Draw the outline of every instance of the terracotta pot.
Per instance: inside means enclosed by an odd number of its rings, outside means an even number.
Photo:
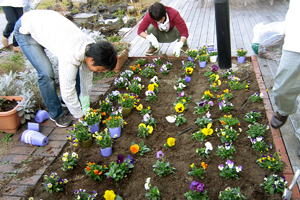
[[[90,148],[92,145],[92,140],[91,139],[87,139],[89,140],[81,141],[80,144],[81,146],[86,148]]]
[[[128,52],[127,50],[123,50],[123,52],[121,54],[117,55],[117,61],[116,66],[113,71],[116,73],[117,73],[121,70],[125,63],[128,59]],[[112,44],[117,44],[115,43],[114,43]]]
[[[2,131],[8,133],[15,133],[18,129],[21,124],[21,117],[18,116],[18,110],[17,112],[18,104],[15,108],[9,111],[5,112],[0,112],[0,131]],[[23,99],[22,97],[18,96],[0,96],[0,98],[6,99],[11,101],[11,100],[15,99],[17,101],[22,101]]]
[[[131,113],[132,109],[130,108],[122,107],[122,116],[125,117],[126,117]]]

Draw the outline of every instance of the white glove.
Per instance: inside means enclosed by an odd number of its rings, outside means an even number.
[[[152,45],[152,46],[158,50],[160,49],[158,41],[156,37],[151,33],[151,34],[146,37],[146,38]]]
[[[90,109],[90,100],[89,96],[81,96],[79,97],[81,104],[83,113],[84,113],[85,116],[86,114]]]
[[[173,55],[178,58],[180,55],[181,48],[183,47],[184,43],[181,41],[178,42],[177,41],[175,47],[173,51]]]

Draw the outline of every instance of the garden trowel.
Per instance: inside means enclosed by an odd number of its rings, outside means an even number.
[[[291,199],[292,191],[293,186],[294,186],[298,179],[300,175],[300,170],[298,169],[295,174],[291,183],[289,187],[284,190],[282,198],[285,200],[289,200]]]

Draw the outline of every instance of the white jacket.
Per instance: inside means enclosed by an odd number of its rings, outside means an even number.
[[[299,23],[300,15],[300,0],[290,0],[289,10],[288,10],[285,21],[286,27],[285,34],[285,38],[283,48],[284,50],[291,51],[295,52],[300,53],[300,37],[299,39],[300,29]]]
[[[0,0],[0,6],[5,6],[18,7],[22,7],[26,6],[27,2],[27,0]]]

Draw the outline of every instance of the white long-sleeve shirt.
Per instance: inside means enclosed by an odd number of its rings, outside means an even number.
[[[76,76],[78,71],[78,67],[80,67],[80,79],[81,91],[80,96],[89,96],[92,86],[92,81],[93,73],[88,68],[85,62],[85,50],[87,45],[95,42],[92,38],[84,33],[72,22],[57,12],[49,10],[34,10],[24,14],[21,18],[21,26],[19,30],[21,34],[31,34],[31,37],[35,40],[42,46],[58,57],[59,78],[61,94],[63,99],[72,115],[76,118],[79,118],[83,116],[83,112],[75,89],[76,81]]]
[[[0,0],[0,6],[5,6],[18,7],[22,7],[26,6],[27,2],[27,0]]]
[[[298,25],[298,21],[300,18],[300,0],[290,0],[289,7],[289,9],[286,16],[285,23],[286,28],[285,31],[285,36],[283,48],[284,50],[291,51],[295,52],[300,53],[300,40],[299,36],[300,32],[300,26]]]

